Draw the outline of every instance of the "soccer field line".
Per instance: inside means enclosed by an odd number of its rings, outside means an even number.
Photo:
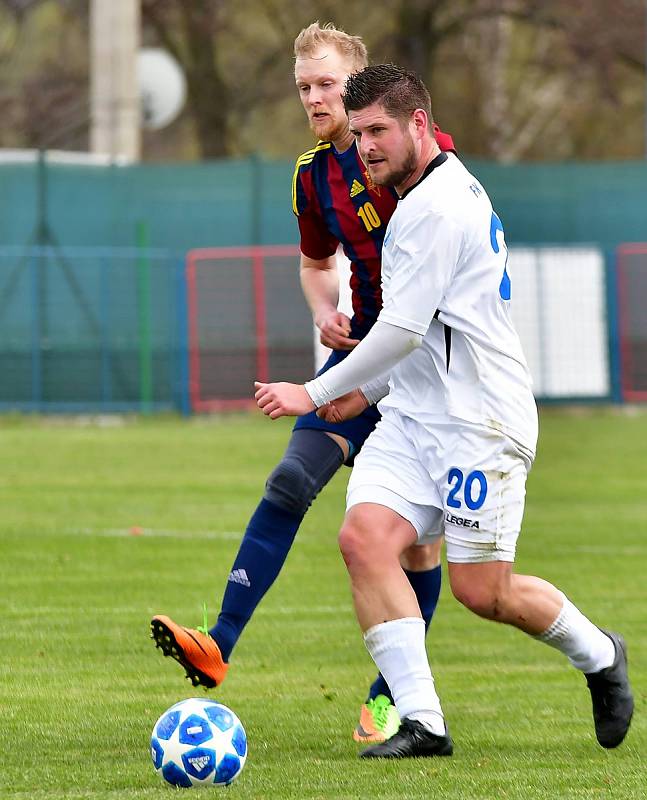
[[[274,617],[278,615],[285,616],[300,616],[306,614],[352,614],[352,607],[349,599],[349,604],[329,605],[312,605],[302,604],[298,606],[274,606],[266,608],[260,606],[255,613],[258,615]]]
[[[256,613],[262,616],[274,617],[279,616],[291,616],[298,617],[307,614],[320,614],[325,615],[352,614],[350,603],[346,605],[310,605],[288,606],[273,606],[269,608],[259,608]],[[143,608],[139,604],[130,606],[84,605],[84,614],[104,614],[108,611],[115,614],[129,615],[134,612],[146,618],[157,612],[151,607]],[[78,612],[78,606],[46,605],[39,606],[29,606],[29,613],[40,616],[68,614],[72,615]],[[3,614],[9,616],[24,617],[25,611],[25,606],[6,605],[3,609]]]
[[[84,528],[62,530],[63,535],[77,535],[116,538],[169,538],[182,539],[230,540],[237,541],[242,538],[243,531],[185,531],[145,528],[138,526],[134,526],[130,528],[100,529]]]
[[[241,541],[244,531],[233,531],[229,530],[221,531],[208,530],[186,531],[150,528],[133,526],[129,528],[112,528],[104,529],[82,528],[70,528],[55,532],[61,535],[75,536],[115,538],[164,538],[182,540],[202,540]],[[553,551],[554,555],[573,554],[607,555],[618,557],[624,557],[643,556],[647,555],[647,545],[619,545],[615,543],[609,544],[590,544],[556,545]]]
[[[556,546],[552,552],[555,555],[583,554],[588,555],[620,557],[645,556],[647,553],[647,545],[643,546],[639,545],[619,545],[615,543],[595,545],[587,544],[566,546],[562,545]]]

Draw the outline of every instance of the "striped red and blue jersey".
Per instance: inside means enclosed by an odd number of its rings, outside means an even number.
[[[319,142],[315,147],[301,155],[296,162],[292,188],[293,210],[298,219],[301,251],[307,257],[318,260],[333,256],[340,244],[351,265],[351,282],[353,313],[351,337],[363,338],[375,322],[382,306],[380,265],[382,244],[388,222],[397,204],[397,195],[394,189],[373,184],[354,144],[341,154],[331,142]],[[442,150],[455,150],[451,137],[435,128],[435,135]]]

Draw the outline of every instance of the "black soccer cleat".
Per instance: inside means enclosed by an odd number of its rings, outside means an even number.
[[[405,718],[402,722],[397,732],[383,743],[367,748],[360,753],[360,758],[407,758],[441,756],[450,756],[453,752],[453,743],[448,733],[444,736],[440,736],[433,733],[422,723],[416,720]]]
[[[627,649],[623,637],[614,632],[603,630],[602,632],[612,640],[617,654],[612,665],[597,672],[584,674],[591,694],[596,737],[601,746],[608,748],[615,748],[624,740],[630,725],[634,708],[634,700],[627,674]]]

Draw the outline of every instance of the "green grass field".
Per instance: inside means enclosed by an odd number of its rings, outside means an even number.
[[[624,745],[607,753],[595,743],[585,682],[560,655],[512,630],[481,621],[457,605],[445,587],[428,642],[435,678],[456,745],[454,758],[390,763],[362,763],[350,735],[373,669],[353,617],[346,574],[336,546],[336,533],[343,514],[346,471],[323,493],[307,517],[283,572],[239,642],[226,683],[214,696],[232,707],[243,720],[249,736],[249,759],[241,778],[226,791],[228,798],[422,798],[465,799],[606,798],[634,800],[647,796],[645,693],[647,674],[647,471],[645,461],[647,415],[591,409],[576,413],[551,409],[543,413],[538,460],[529,479],[525,525],[519,544],[519,569],[554,581],[599,624],[622,630],[628,641],[636,704],[635,722]],[[149,732],[160,713],[179,699],[197,694],[174,661],[163,659],[147,636],[150,616],[161,611],[188,625],[199,624],[204,599],[215,614],[240,534],[259,497],[265,477],[283,450],[290,424],[271,423],[257,414],[185,421],[163,418],[83,424],[78,420],[0,419],[0,580],[0,690],[1,732],[0,798],[165,798],[174,794],[155,774],[149,756]]]

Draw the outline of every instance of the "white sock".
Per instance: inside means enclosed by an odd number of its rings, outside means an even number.
[[[557,649],[566,655],[573,666],[585,673],[596,672],[611,665],[615,659],[615,647],[611,639],[607,636],[580,612],[567,598],[563,595],[563,606],[558,616],[545,632],[534,637]]]
[[[445,735],[446,729],[440,701],[435,690],[434,681],[429,664],[425,647],[425,624],[421,618],[413,617],[389,621],[371,627],[364,635],[365,644],[370,654],[386,681],[392,693],[397,711],[402,720],[406,717],[420,721],[431,731],[437,735]]]

